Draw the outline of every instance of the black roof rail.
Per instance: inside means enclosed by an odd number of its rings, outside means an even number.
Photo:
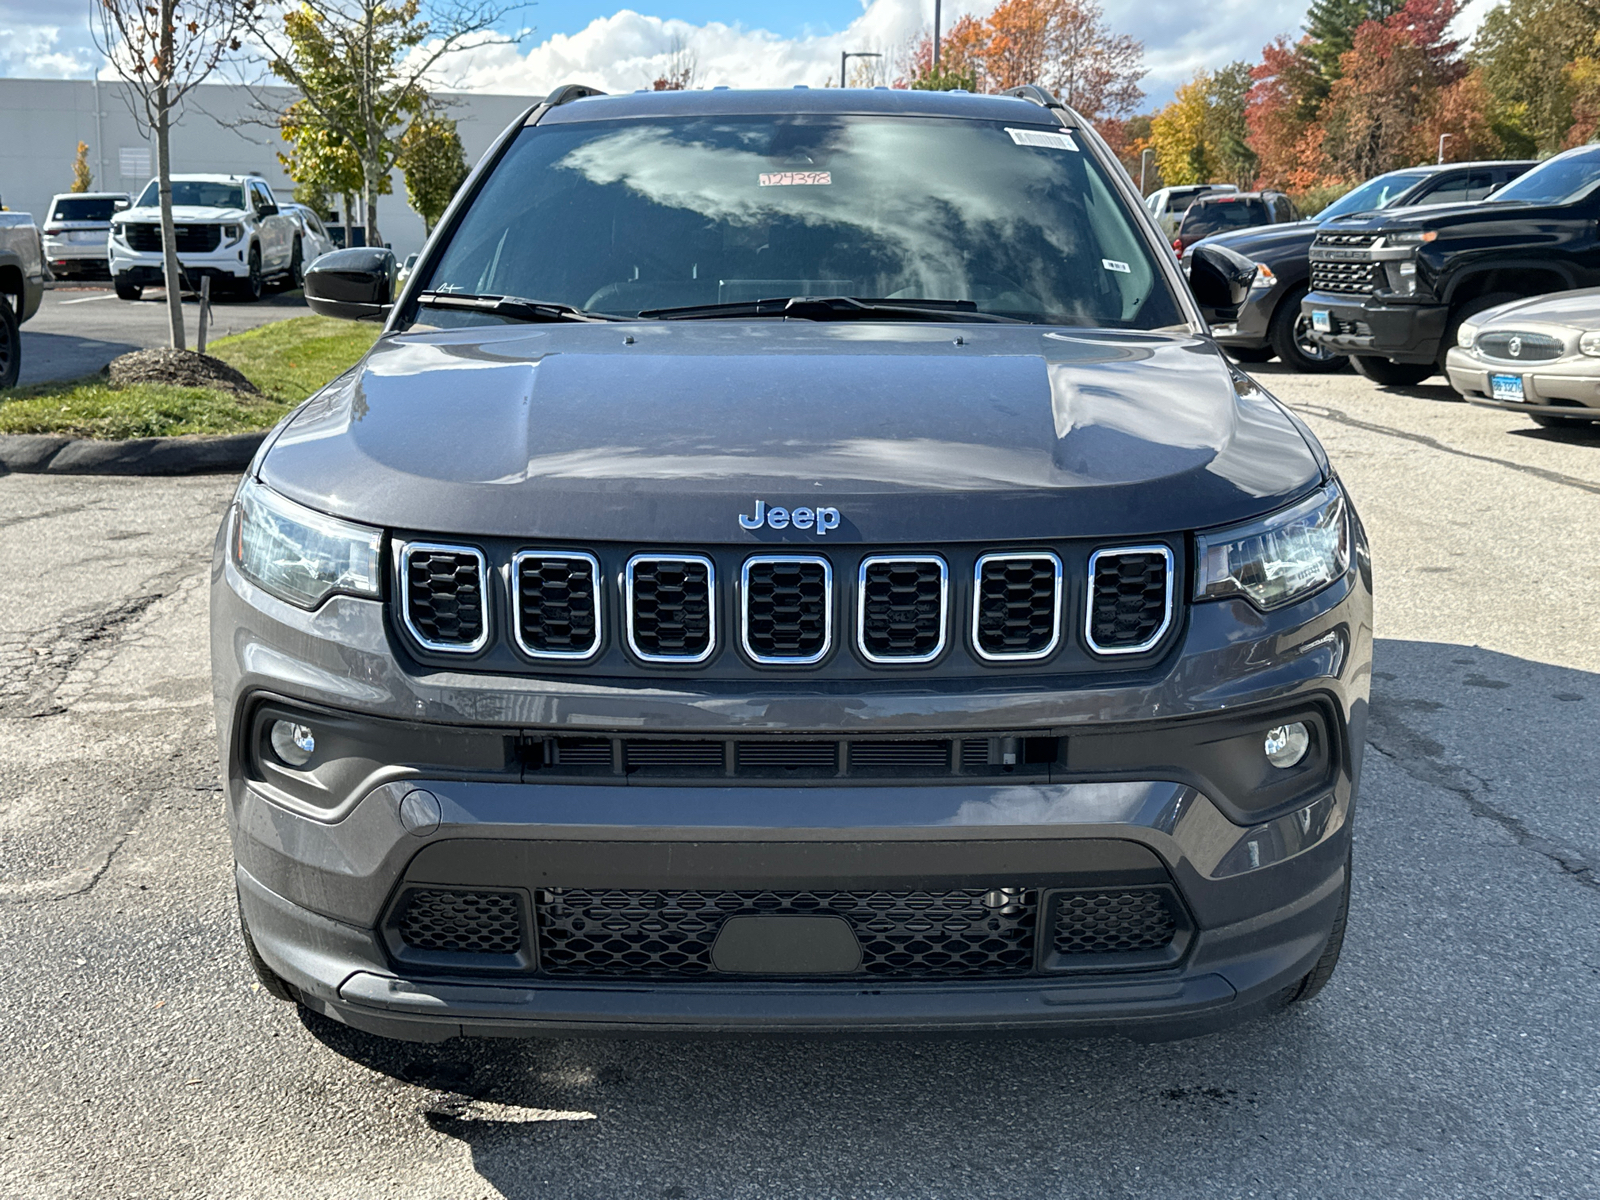
[[[566,84],[558,87],[549,94],[542,103],[542,107],[547,108],[558,106],[571,101],[588,97],[595,97],[607,95],[603,91],[582,84]]]
[[[1066,107],[1054,95],[1047,90],[1035,84],[1028,84],[1003,91],[1003,95],[1019,98],[1031,102],[1048,109],[1058,109]]]

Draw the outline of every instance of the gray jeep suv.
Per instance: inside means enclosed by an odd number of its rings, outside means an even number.
[[[1087,123],[1037,88],[996,96],[878,90],[706,91],[609,97],[565,87],[515,122],[479,164],[398,294],[386,250],[340,250],[309,270],[305,291],[318,312],[386,322],[372,352],[273,431],[240,486],[218,537],[211,611],[216,706],[246,946],[267,990],[363,1030],[405,1039],[614,1030],[1074,1030],[1174,1037],[1313,995],[1330,976],[1342,939],[1371,657],[1370,568],[1356,514],[1312,434],[1218,352],[1200,304],[1222,314],[1244,298],[1254,267],[1225,251],[1197,251],[1187,282],[1117,162]]]

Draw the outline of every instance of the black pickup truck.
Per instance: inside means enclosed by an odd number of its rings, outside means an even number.
[[[1357,371],[1380,384],[1402,386],[1419,382],[1439,370],[1462,322],[1477,312],[1514,299],[1600,284],[1600,145],[1588,145],[1551,158],[1484,201],[1471,204],[1391,209],[1373,214],[1355,214],[1323,224],[1311,249],[1311,290],[1302,303],[1316,341],[1334,351],[1351,356]]]

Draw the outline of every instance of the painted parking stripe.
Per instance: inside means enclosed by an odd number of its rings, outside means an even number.
[[[63,301],[61,302],[62,306],[116,298],[115,293],[105,293],[107,294],[98,295]]]

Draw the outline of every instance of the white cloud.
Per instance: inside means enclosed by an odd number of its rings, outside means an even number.
[[[24,23],[10,18],[0,9],[0,77],[22,75],[37,78],[84,78],[92,69],[96,59],[91,47],[80,45],[62,45],[62,28],[58,25]],[[87,42],[87,36],[77,40]]]

